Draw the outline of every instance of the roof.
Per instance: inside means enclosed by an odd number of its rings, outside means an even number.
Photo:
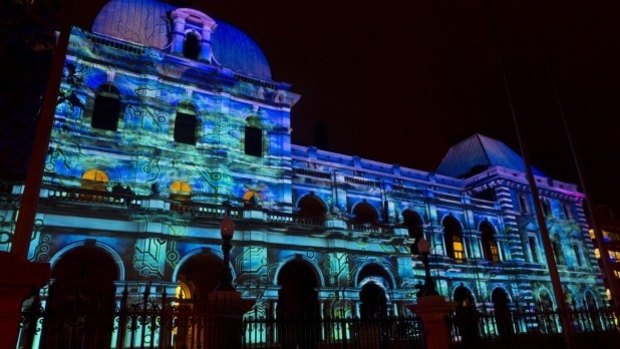
[[[525,172],[524,160],[521,156],[501,141],[479,134],[475,134],[451,147],[445,155],[436,172],[444,175],[461,178],[470,176],[483,171],[492,166],[498,166],[522,172]],[[542,172],[535,168],[533,168],[534,175],[545,176]]]
[[[176,7],[159,0],[112,0],[104,5],[95,19],[92,28],[93,32],[151,47],[164,50],[170,46],[170,37],[169,32],[171,26],[169,15]],[[234,71],[261,79],[271,80],[271,70],[267,59],[262,50],[251,37],[239,29],[231,25],[217,20],[217,26],[212,35],[211,40],[214,55],[217,63]]]

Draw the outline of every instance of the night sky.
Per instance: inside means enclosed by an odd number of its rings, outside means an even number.
[[[430,171],[435,169],[450,145],[478,132],[501,140],[519,151],[501,79],[489,17],[482,0],[451,1],[381,1],[376,3],[357,1],[297,1],[265,0],[261,1],[195,0],[185,2],[216,19],[223,20],[242,29],[257,41],[269,59],[274,79],[292,84],[293,91],[303,96],[293,110],[293,142],[302,145],[317,144],[317,124],[323,124],[327,132],[328,150]],[[525,141],[535,165],[552,178],[577,183],[577,177],[544,60],[546,51],[585,174],[596,202],[620,209],[620,182],[616,173],[620,170],[619,112],[620,50],[620,2],[592,0],[572,1],[488,0],[497,23],[499,42],[516,111],[524,126]],[[79,5],[74,23],[88,29],[104,0],[92,0]]]

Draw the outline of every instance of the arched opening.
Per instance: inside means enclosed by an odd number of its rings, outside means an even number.
[[[410,247],[411,253],[415,255],[419,254],[417,244],[423,236],[423,223],[422,219],[418,213],[412,210],[407,209],[402,213],[403,219],[403,225],[408,229],[409,237],[414,239],[414,243]]]
[[[584,294],[584,304],[586,308],[586,309],[590,310],[597,309],[597,302],[595,297],[591,290],[586,290]]]
[[[305,218],[320,219],[324,219],[327,211],[326,207],[323,203],[315,194],[306,195],[299,200],[298,205],[299,208],[298,215]]]
[[[378,220],[378,216],[377,212],[374,207],[367,202],[363,201],[355,205],[352,212],[354,216],[353,221],[354,224],[376,224]]]
[[[96,92],[91,125],[92,127],[106,130],[117,131],[118,123],[121,109],[121,102],[119,90],[113,85],[108,83],[101,86]]]
[[[177,111],[175,119],[174,132],[174,140],[177,142],[186,144],[195,145],[196,144],[196,140],[197,120],[195,108],[191,105],[184,105],[179,107]]]
[[[500,262],[499,251],[498,246],[495,237],[495,230],[489,222],[485,221],[480,225],[481,239],[483,250],[483,254],[485,259],[492,262]]]
[[[82,174],[81,187],[83,189],[99,191],[107,191],[107,186],[109,182],[109,177],[105,172],[98,169],[89,169]]]
[[[453,296],[453,300],[457,303],[457,307],[459,306],[463,307],[470,306],[475,306],[475,300],[472,293],[470,289],[461,284],[461,285],[457,287],[454,291]]]
[[[371,263],[364,266],[360,271],[358,275],[357,280],[358,285],[362,284],[363,281],[368,278],[378,278],[384,280],[385,284],[389,287],[393,287],[392,281],[390,276],[383,266],[375,263]]]
[[[512,331],[511,320],[511,316],[509,306],[509,297],[507,292],[502,288],[498,287],[493,290],[491,297],[493,303],[494,313],[499,334],[501,336],[509,335]]]
[[[308,343],[309,348],[315,347],[312,344],[317,339],[321,329],[311,325],[320,315],[320,309],[317,288],[318,286],[317,277],[313,269],[308,263],[301,260],[294,260],[288,262],[283,266],[278,274],[277,281],[280,288],[278,292],[278,301],[276,311],[276,315],[278,319],[284,320],[279,327],[279,340],[283,347],[289,348],[293,348],[301,342]],[[310,320],[307,324],[299,322],[299,320]],[[286,321],[288,320],[298,320],[296,321]]]
[[[360,308],[360,319],[377,319],[387,317],[387,298],[384,289],[376,283],[371,281],[365,284],[360,291],[360,299],[361,303]]]
[[[539,307],[542,311],[552,311],[553,309],[553,302],[550,295],[545,289],[539,291],[538,303]]]
[[[460,223],[452,216],[448,216],[443,220],[444,240],[446,248],[446,252],[447,256],[453,258],[458,261],[461,261],[465,259],[465,255],[461,227]]]
[[[183,45],[183,56],[190,59],[197,60],[199,57],[201,49],[200,44],[200,38],[196,33],[192,32],[188,32],[185,37]]]
[[[102,250],[96,247],[88,247],[84,246],[73,249],[64,254],[56,264],[52,272],[53,283],[50,289],[47,306],[50,314],[55,314],[46,319],[43,339],[44,347],[53,347],[61,342],[64,348],[109,348],[114,323],[115,287],[114,281],[118,279],[119,272],[118,267],[112,257]]]

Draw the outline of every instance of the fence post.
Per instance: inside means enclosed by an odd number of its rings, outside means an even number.
[[[50,275],[50,266],[46,263],[33,263],[15,258],[12,254],[6,253],[0,253],[0,289],[0,348],[15,348],[21,317],[21,310],[22,302],[31,294],[33,290],[37,290],[43,286],[49,279]]]
[[[454,310],[457,305],[453,302],[449,302],[445,300],[443,296],[437,295],[429,295],[419,297],[416,304],[406,305],[410,310],[422,318],[426,341],[426,349],[446,349],[450,347],[450,328],[447,319]]]
[[[205,348],[214,349],[220,349],[224,348],[233,349],[238,349],[242,347],[243,326],[242,328],[243,315],[251,309],[255,302],[254,300],[242,299],[239,292],[232,290],[219,290],[209,293],[206,306],[205,323],[207,336],[209,337],[205,339]]]

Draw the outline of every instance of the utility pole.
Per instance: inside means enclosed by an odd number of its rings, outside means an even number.
[[[569,309],[562,287],[553,250],[548,231],[545,217],[543,213],[539,192],[532,169],[529,154],[524,143],[522,135],[522,128],[514,107],[506,73],[505,71],[503,58],[500,50],[495,19],[491,8],[487,0],[483,0],[489,17],[493,37],[503,86],[509,107],[513,124],[517,138],[521,154],[523,158],[527,179],[533,199],[535,214],[544,248],[547,263],[552,286],[555,296],[563,329],[562,333],[566,346],[570,349],[574,348],[572,341],[573,333],[572,322],[570,318]]]

